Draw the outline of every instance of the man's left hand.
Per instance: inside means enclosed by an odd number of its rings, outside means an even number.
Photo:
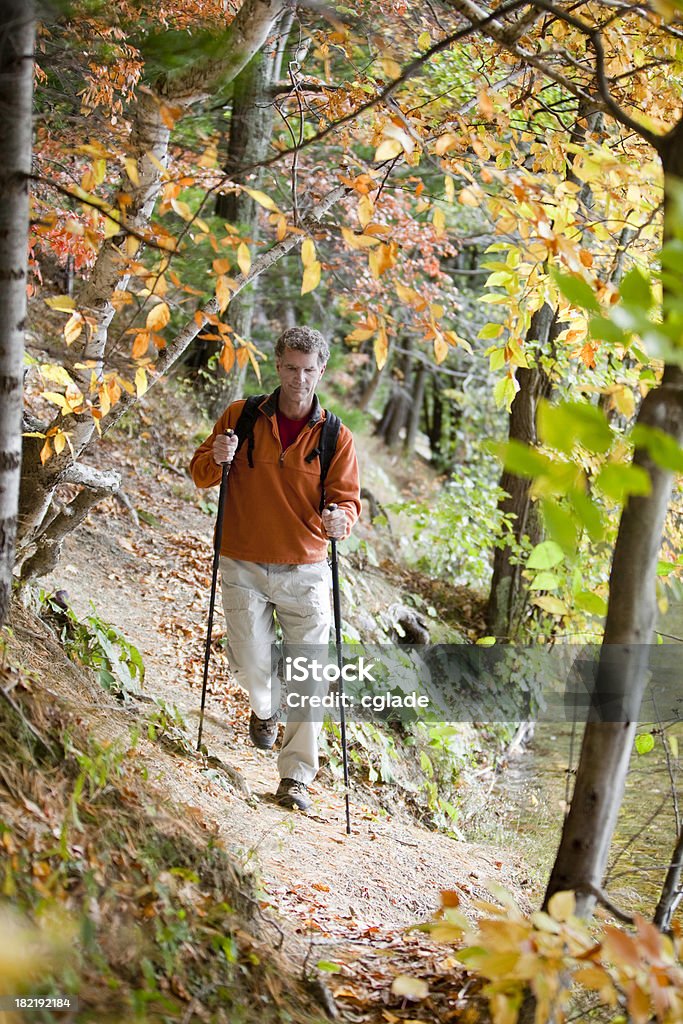
[[[323,527],[328,538],[338,540],[345,539],[347,532],[347,517],[345,512],[341,509],[329,510],[331,509],[325,509],[322,514],[322,519]]]

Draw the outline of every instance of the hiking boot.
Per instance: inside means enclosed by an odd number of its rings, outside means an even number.
[[[278,721],[274,718],[261,719],[256,716],[254,712],[251,712],[249,724],[249,736],[253,744],[258,748],[262,750],[269,750],[273,747],[278,735]]]
[[[306,785],[300,781],[287,778],[282,778],[275,795],[277,802],[283,806],[290,808],[296,808],[306,811],[311,807],[311,802]]]

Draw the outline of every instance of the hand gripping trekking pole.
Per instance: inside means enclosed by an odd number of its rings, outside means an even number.
[[[220,554],[221,541],[228,473],[230,466],[230,462],[223,462],[222,467],[214,541],[214,551],[208,624],[205,649],[201,703],[197,744],[196,749],[200,752],[206,698],[212,629]],[[235,432],[231,429],[226,429],[225,436],[231,436]]]
[[[331,564],[336,651],[339,674],[338,685],[340,704],[340,724],[345,794],[346,830],[347,835],[351,835],[349,796],[349,773],[343,681],[342,671],[343,665],[343,656],[341,630],[341,611],[337,548],[336,539],[331,538]],[[337,505],[333,503],[326,506],[329,511],[336,511]]]

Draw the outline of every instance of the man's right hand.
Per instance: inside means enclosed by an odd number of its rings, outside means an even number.
[[[219,465],[226,463],[231,464],[238,444],[238,439],[236,434],[227,435],[221,434],[216,437],[213,443],[212,450],[212,455],[215,463]]]

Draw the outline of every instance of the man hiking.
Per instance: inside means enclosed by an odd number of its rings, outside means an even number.
[[[234,402],[225,411],[191,460],[190,472],[197,487],[210,487],[220,481],[223,462],[229,463],[228,487],[220,548],[220,569],[230,665],[238,682],[248,691],[251,708],[249,736],[258,749],[271,750],[278,736],[278,720],[272,697],[280,691],[271,667],[271,644],[275,641],[274,612],[286,644],[318,644],[327,649],[330,623],[328,540],[347,537],[360,512],[358,467],[352,434],[336,417],[322,409],[315,391],[326,367],[330,349],[321,332],[305,326],[285,329],[275,345],[275,363],[280,385],[271,395]],[[302,721],[287,721],[278,760],[280,781],[275,798],[284,806],[306,810],[312,805],[307,788],[318,771],[318,738],[322,723],[304,715]]]

